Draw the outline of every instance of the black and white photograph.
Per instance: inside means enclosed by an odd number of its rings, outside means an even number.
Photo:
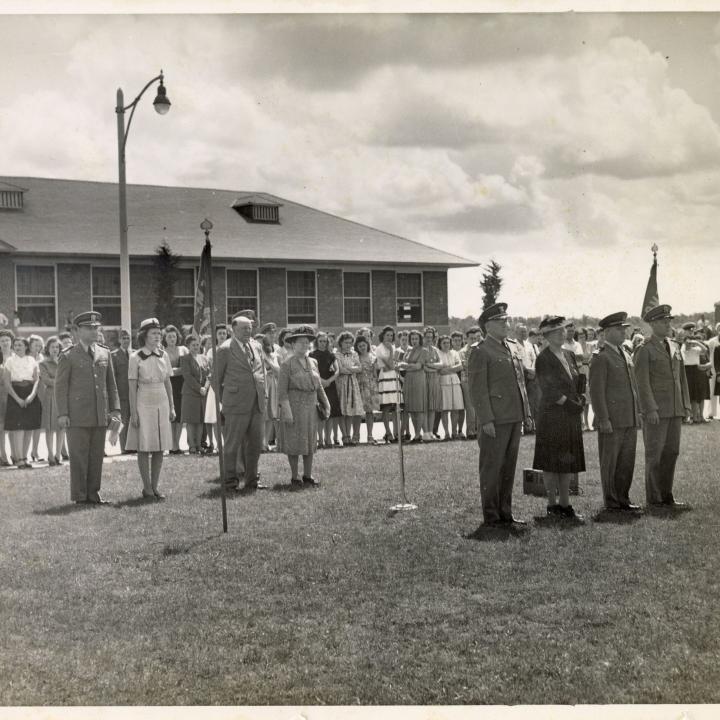
[[[356,717],[347,706],[366,706],[367,717],[454,718],[526,710],[531,717],[576,717],[592,711],[626,717],[712,718],[720,701],[720,8],[616,11],[452,3],[407,9],[272,3],[269,9],[217,2],[175,6],[159,2],[0,9],[0,458],[0,705],[7,717],[75,717],[72,710],[124,707],[128,717],[288,718]]]

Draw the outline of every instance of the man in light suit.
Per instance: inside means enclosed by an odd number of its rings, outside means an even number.
[[[266,378],[262,347],[252,338],[253,322],[246,315],[236,314],[232,319],[232,336],[217,349],[217,356],[214,363],[224,420],[223,426],[225,478],[226,487],[236,490],[239,486],[239,479],[244,470],[245,484],[247,491],[266,487],[259,483],[258,465],[262,447],[264,421],[263,417],[266,401]]]
[[[652,507],[668,507],[672,509],[688,509],[686,504],[675,500],[672,492],[676,461],[679,454],[682,420],[690,414],[690,401],[684,365],[679,344],[669,338],[671,330],[670,320],[673,318],[670,305],[660,305],[648,311],[643,318],[652,328],[653,334],[636,352],[634,357],[640,408],[643,418],[643,432],[645,444],[645,478],[647,504]]]
[[[589,392],[596,419],[595,424],[598,431],[598,443],[601,480],[605,506],[608,510],[638,512],[640,508],[630,502],[629,492],[633,477],[636,453],[637,431],[640,421],[637,387],[633,362],[622,345],[626,335],[627,313],[619,312],[607,316],[598,323],[605,330],[605,346],[592,356],[589,374]]]
[[[59,427],[67,429],[71,479],[71,498],[75,503],[105,504],[99,493],[101,482],[106,431],[110,417],[120,420],[120,403],[109,349],[97,342],[98,330],[101,325],[101,315],[96,312],[85,312],[75,317],[73,324],[79,342],[62,352],[59,358],[54,392],[57,407]]]
[[[470,397],[475,408],[480,450],[479,469],[483,515],[485,525],[526,525],[524,521],[517,520],[512,514],[512,492],[522,427],[531,418],[524,380],[524,367],[515,342],[508,339],[508,319],[506,303],[498,303],[486,309],[479,318],[479,325],[485,333],[485,342],[473,344],[468,364],[468,376]]]

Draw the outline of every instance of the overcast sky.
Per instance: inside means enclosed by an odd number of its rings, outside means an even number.
[[[0,21],[2,174],[117,181],[115,90],[121,85],[128,101],[162,67],[172,108],[164,118],[154,114],[150,91],[135,115],[128,145],[128,182],[266,191],[429,244],[484,264],[493,256],[503,265],[503,296],[514,316],[547,313],[602,315],[620,309],[639,312],[655,242],[660,246],[660,298],[681,312],[710,312],[720,297],[720,61],[720,14],[642,14],[620,15],[417,15],[7,16]],[[450,273],[450,312],[456,315],[477,314],[480,304],[479,269]]]

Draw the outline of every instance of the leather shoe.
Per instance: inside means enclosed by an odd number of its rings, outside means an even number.
[[[302,476],[302,481],[304,484],[316,487],[320,485],[319,481],[311,477],[306,476]]]
[[[98,505],[107,505],[111,504],[110,502],[98,496],[98,498],[94,500],[92,499],[88,499],[87,503]]]
[[[516,518],[511,516],[510,518],[501,518],[500,523],[501,524],[513,526],[523,526],[527,525],[527,522]]]
[[[247,481],[244,485],[244,489],[249,490],[258,490],[267,489],[267,485],[256,480],[254,481]]]
[[[670,501],[662,502],[662,506],[678,510],[687,510],[691,509],[688,503],[673,500]]]

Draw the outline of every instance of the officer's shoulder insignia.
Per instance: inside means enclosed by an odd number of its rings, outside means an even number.
[[[75,346],[70,346],[66,348],[60,350],[60,354],[63,355],[69,353],[74,347]]]
[[[482,343],[482,341],[476,341],[469,346],[472,348],[479,348]]]
[[[517,340],[510,338],[506,338],[506,341],[509,343],[517,344]]]
[[[100,347],[110,351],[110,350],[109,346],[103,344],[98,342],[98,343],[95,344]]]

